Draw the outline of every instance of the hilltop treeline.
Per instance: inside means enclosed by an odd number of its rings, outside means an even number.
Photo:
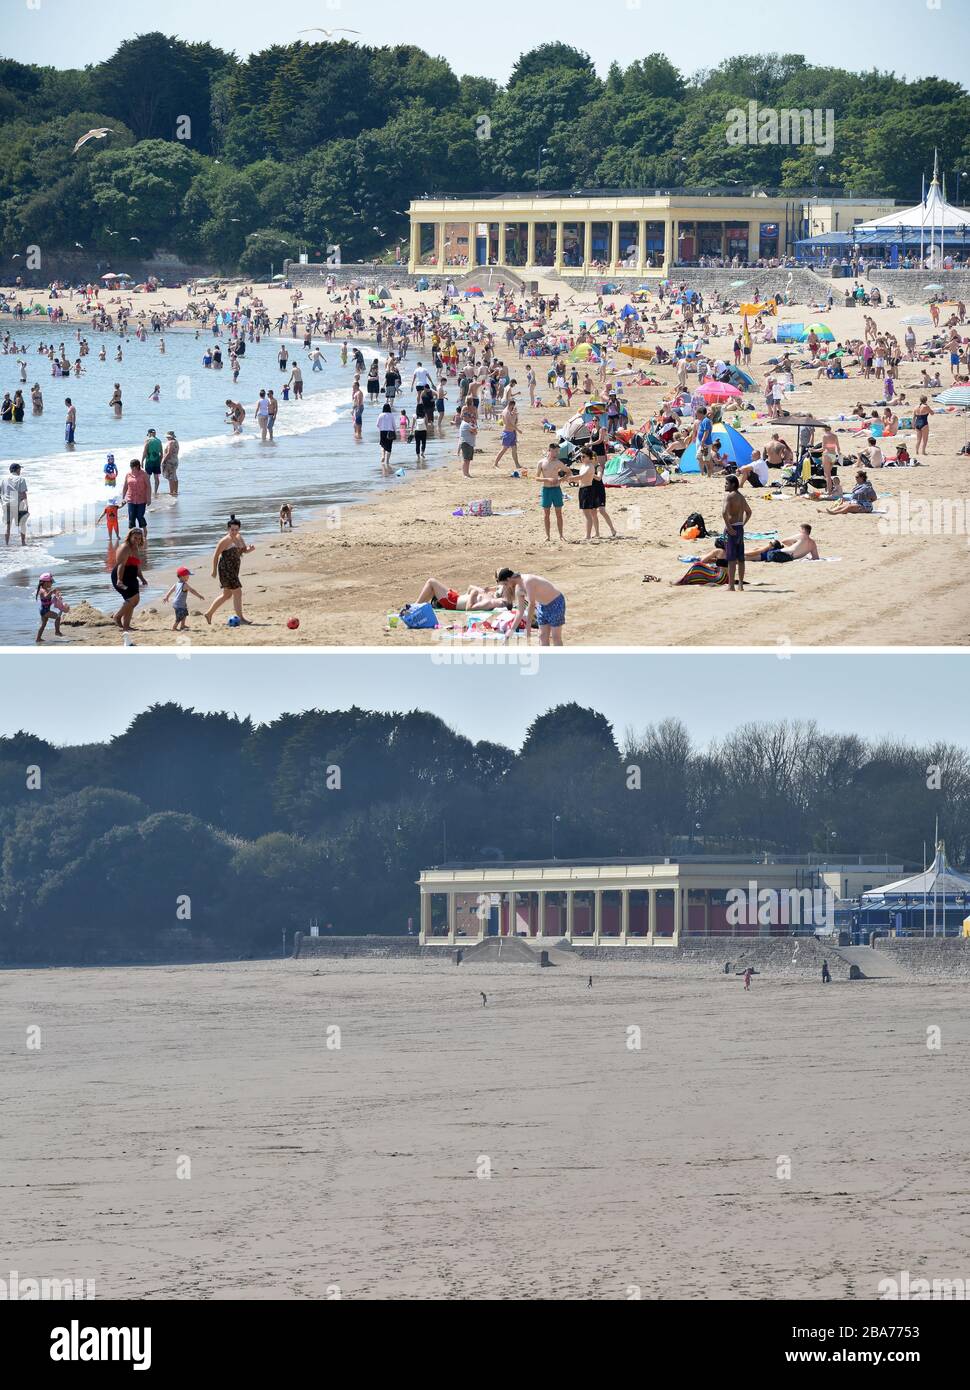
[[[418,918],[417,878],[422,868],[451,859],[580,857],[696,852],[861,854],[919,864],[937,816],[954,862],[970,856],[970,757],[962,747],[865,740],[788,722],[738,727],[708,748],[697,748],[682,724],[669,718],[619,739],[601,713],[569,703],[535,718],[518,753],[498,744],[470,742],[429,713],[307,712],[256,728],[247,720],[165,704],[138,713],[124,733],[103,744],[59,748],[26,733],[0,740],[0,962],[170,958],[187,951],[237,955],[279,950],[282,930],[304,929],[313,918],[341,933],[406,931],[408,917]]]
[[[915,199],[935,146],[946,170],[962,170],[970,159],[970,100],[963,85],[935,77],[909,82],[888,72],[855,73],[810,65],[799,55],[759,55],[728,58],[715,69],[686,76],[659,52],[614,63],[603,80],[586,54],[564,43],[551,42],[518,57],[505,87],[487,78],[456,75],[446,61],[413,46],[371,47],[347,42],[275,45],[243,61],[214,47],[152,33],[125,41],[107,62],[67,72],[0,58],[0,256],[5,262],[31,244],[49,252],[80,247],[120,264],[135,248],[142,258],[160,248],[225,269],[264,272],[270,261],[339,243],[348,262],[378,255],[406,235],[408,200],[421,194],[535,189],[541,159],[544,188],[763,185],[788,188],[827,187]],[[813,148],[726,144],[726,113],[751,101],[778,108],[833,110],[836,149],[822,160]],[[107,126],[112,134],[71,154],[76,139],[90,128]]]

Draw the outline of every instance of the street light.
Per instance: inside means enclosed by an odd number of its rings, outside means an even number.
[[[960,182],[962,178],[968,177],[967,171],[960,171],[956,171],[956,178],[957,182],[956,187],[955,205],[960,206]]]
[[[552,817],[551,827],[552,857],[554,861],[556,858],[555,838],[556,830],[556,826],[561,820],[561,816],[557,814]]]
[[[545,154],[549,152],[548,147],[540,147],[538,155],[537,184],[537,195],[541,192],[542,170],[542,159]]]

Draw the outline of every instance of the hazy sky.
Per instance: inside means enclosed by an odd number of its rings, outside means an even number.
[[[668,715],[680,715],[700,744],[741,722],[777,718],[815,718],[826,728],[872,736],[889,733],[918,740],[937,736],[970,746],[970,654],[812,655],[679,654],[643,655],[568,654],[540,660],[533,675],[513,667],[476,666],[446,667],[424,655],[200,654],[181,660],[168,652],[0,654],[0,736],[25,729],[58,743],[94,741],[122,731],[135,713],[155,702],[172,701],[204,711],[226,710],[262,721],[310,708],[428,709],[470,737],[518,745],[531,719],[554,704],[570,699],[598,708],[611,720],[618,735]]]
[[[413,43],[448,58],[455,69],[505,80],[517,54],[552,38],[567,40],[591,53],[602,75],[614,57],[626,63],[651,51],[663,51],[687,74],[741,52],[801,52],[813,63],[840,61],[852,70],[888,69],[909,77],[935,75],[965,82],[970,45],[967,0],[817,0],[804,4],[771,5],[759,0],[693,0],[688,6],[663,5],[654,0],[600,0],[593,8],[584,0],[530,1],[498,0],[479,6],[447,0],[425,0],[414,6],[394,0],[312,0],[276,7],[258,0],[127,0],[121,5],[102,0],[4,0],[0,47],[3,56],[61,67],[81,66],[108,58],[122,39],[159,28],[192,41],[208,40],[241,56],[277,43],[293,42],[304,27],[360,30],[360,41],[372,44]]]

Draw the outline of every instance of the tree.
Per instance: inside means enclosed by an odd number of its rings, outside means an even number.
[[[126,241],[135,234],[139,239],[139,255],[144,256],[159,248],[172,246],[178,239],[177,220],[190,186],[201,166],[200,156],[181,145],[154,139],[141,141],[134,147],[122,150],[103,150],[92,158],[89,175],[92,200],[105,225],[120,234]]]
[[[556,69],[568,69],[595,78],[595,67],[588,54],[563,42],[556,41],[543,44],[520,56],[512,68],[508,84],[510,90],[521,82],[534,77],[543,76]]]
[[[186,140],[200,153],[209,153],[211,146],[210,86],[213,78],[225,72],[234,61],[230,56],[206,43],[192,44],[154,32],[123,41],[113,56],[94,70],[91,79],[99,106],[131,128],[137,140]]]

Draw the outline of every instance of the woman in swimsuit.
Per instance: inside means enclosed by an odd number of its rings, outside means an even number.
[[[145,537],[141,529],[133,528],[128,533],[117,553],[116,560],[110,576],[112,585],[123,601],[118,611],[112,615],[113,621],[124,631],[130,631],[132,615],[140,600],[139,584],[147,587],[147,581],[142,573]]]
[[[236,615],[242,624],[249,625],[250,621],[244,618],[242,611],[242,587],[240,579],[241,555],[254,551],[255,546],[246,544],[241,534],[241,524],[233,514],[227,524],[227,533],[219,542],[214,550],[212,564],[212,576],[218,579],[222,592],[203,616],[211,626],[212,615],[225,603],[231,601]]]

